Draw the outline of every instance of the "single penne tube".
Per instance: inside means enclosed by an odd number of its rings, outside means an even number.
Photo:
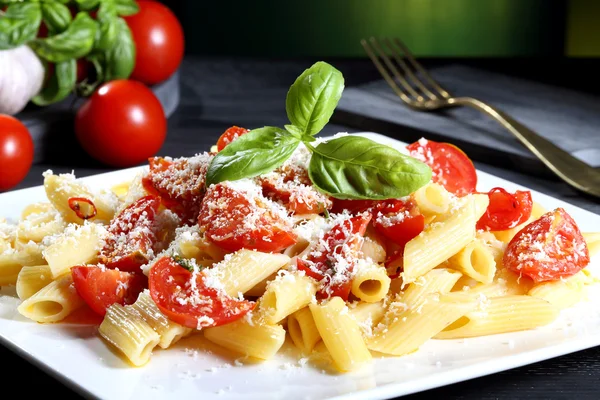
[[[387,276],[387,271],[383,266],[364,260],[360,260],[357,264],[356,271],[352,281],[352,285],[351,290],[352,294],[361,300],[367,302],[377,302],[383,299],[387,294],[389,290],[391,279]]]
[[[554,281],[543,282],[535,285],[529,290],[528,295],[543,299],[561,309],[564,309],[572,306],[586,298],[587,294],[587,285],[591,280],[581,271],[570,277]]]
[[[171,321],[160,311],[151,297],[147,289],[139,295],[137,300],[130,306],[126,306],[133,308],[138,314],[160,337],[158,346],[164,349],[168,348],[182,338],[191,333],[192,329],[181,325]]]
[[[325,345],[330,353],[336,367],[341,371],[351,371],[356,369],[365,363],[370,362],[372,357],[362,337],[362,333],[358,324],[350,315],[347,307],[344,301],[338,297],[333,297],[328,301],[320,305],[315,303],[310,304],[309,307],[314,319],[317,328]]]
[[[22,300],[26,300],[47,285],[52,281],[52,275],[48,265],[41,265],[37,266],[24,266],[19,273],[16,284],[16,290],[18,297]]]
[[[28,318],[37,322],[44,323],[49,323],[61,321],[74,311],[82,306],[84,303],[77,293],[73,284],[73,279],[69,273],[58,279],[53,281],[25,300],[19,305],[17,309],[19,313]]]
[[[488,195],[472,194],[461,199],[461,204],[441,221],[432,223],[416,237],[408,242],[405,247],[403,264],[404,268],[402,275],[405,282],[410,283],[456,254],[475,238],[475,225],[489,204]]]
[[[582,234],[587,245],[590,256],[593,257],[600,253],[600,232],[587,232],[589,233],[584,233]]]
[[[284,328],[280,325],[263,324],[256,321],[249,321],[245,317],[234,322],[220,326],[204,329],[204,335],[206,339],[225,348],[244,355],[264,360],[270,359],[274,356],[284,343],[286,334]]]
[[[416,203],[421,213],[426,217],[434,216],[447,213],[451,205],[452,200],[452,196],[443,186],[436,183],[429,183],[413,193],[412,197]]]
[[[477,302],[473,297],[459,293],[438,294],[434,292],[419,300],[418,306],[403,310],[402,306],[390,309],[371,337],[367,338],[367,345],[369,349],[382,353],[400,356],[415,351],[422,345],[452,323],[477,307]]]
[[[113,193],[95,194],[90,191],[85,185],[78,181],[71,175],[57,175],[44,173],[44,186],[48,199],[67,222],[81,224],[85,222],[69,204],[69,199],[76,198],[82,198],[93,203],[96,213],[89,220],[93,220],[110,221],[114,216],[118,206],[118,201],[116,197]]]
[[[456,254],[448,260],[449,267],[458,271],[465,275],[470,277],[479,282],[484,283],[492,283],[496,272],[496,264],[492,251],[481,240],[475,239]]]
[[[560,311],[558,307],[543,299],[525,295],[514,295],[488,299],[476,309],[469,312],[459,318],[445,329],[433,337],[437,339],[448,339],[476,337],[531,329],[549,324],[556,319]]]
[[[30,242],[25,244],[18,250],[10,248],[0,253],[0,286],[12,285],[16,284],[21,269],[25,266],[30,266],[41,265],[45,263],[40,246],[34,242]]]
[[[287,264],[291,260],[288,256],[281,254],[264,253],[245,249],[243,249],[228,255],[224,259],[224,260],[214,265],[212,268],[204,270],[206,279],[217,282],[229,296],[238,297],[238,293],[245,293],[253,287]]]
[[[265,293],[267,286],[269,282],[274,280],[277,276],[277,272],[270,275],[270,276],[258,283],[246,292],[244,294],[245,296],[250,297],[260,297]]]
[[[305,307],[302,309],[297,311],[289,316],[287,320],[287,328],[291,338],[296,347],[305,353],[311,353],[316,345],[321,339],[320,335],[309,307]]]
[[[47,202],[40,202],[36,203],[28,204],[21,213],[21,220],[27,219],[30,215],[37,214],[41,214],[49,212],[56,212],[56,210],[52,204]]]
[[[268,283],[265,292],[259,300],[258,305],[258,315],[268,324],[274,324],[278,323],[289,315],[308,305],[313,300],[317,290],[314,280],[302,273],[293,273],[285,272],[280,274],[272,281]]]
[[[160,342],[160,336],[150,325],[141,318],[137,311],[129,307],[124,307],[119,304],[115,303],[108,308],[105,316],[98,330],[101,337],[111,344],[123,354],[134,366],[138,367],[147,363],[151,357],[152,351]]]
[[[106,233],[106,229],[101,225],[94,223],[87,223],[81,226],[70,226],[65,233],[43,251],[43,255],[51,270],[53,279],[69,271],[72,266],[81,265],[95,262],[99,253],[102,244],[102,240]]]
[[[436,268],[419,277],[416,281],[408,285],[401,296],[401,301],[409,306],[417,303],[421,299],[432,293],[448,293],[455,286],[457,281],[461,278],[462,274],[454,270],[446,268]]]

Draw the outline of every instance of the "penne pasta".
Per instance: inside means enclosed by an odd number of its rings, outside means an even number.
[[[16,287],[17,295],[21,300],[25,300],[32,296],[52,281],[52,276],[51,271],[48,265],[41,265],[39,266],[26,266],[21,269],[17,278]]]
[[[32,266],[44,264],[44,260],[42,256],[42,252],[39,245],[33,242],[30,242],[21,246],[19,250],[9,248],[0,253],[0,286],[11,285],[16,284],[21,269],[25,266]]]
[[[144,365],[149,361],[153,350],[160,343],[160,337],[158,333],[153,330],[151,326],[142,319],[136,310],[128,307],[124,307],[118,304],[113,304],[108,308],[105,316],[98,330],[101,337],[121,352],[127,359],[132,364],[137,367]]]
[[[316,344],[322,340],[309,307],[304,307],[304,308],[290,315],[287,320],[287,327],[291,338],[296,347],[306,353],[312,352]]]
[[[338,297],[334,297],[327,302],[320,305],[314,303],[309,305],[309,307],[320,335],[336,366],[341,371],[351,371],[356,369],[365,363],[370,362],[372,357],[362,337],[362,333],[356,321],[350,316],[349,311],[343,300]]]
[[[278,325],[261,324],[255,321],[250,321],[243,319],[224,325],[205,329],[204,334],[205,338],[212,342],[230,350],[252,357],[264,360],[272,358],[282,346],[285,340],[285,331],[282,326]]]
[[[268,324],[274,324],[278,323],[291,314],[308,305],[314,298],[317,289],[314,280],[303,274],[297,273],[288,273],[286,272],[279,275],[267,285],[265,292],[259,301],[258,308],[258,316]]]
[[[587,295],[587,286],[591,280],[581,271],[570,277],[561,280],[545,282],[537,284],[529,290],[528,295],[543,299],[561,309],[568,308],[585,299]]]
[[[376,264],[368,262],[359,262],[357,266],[357,270],[353,279],[352,280],[352,286],[351,290],[352,294],[361,300],[367,302],[377,302],[383,299],[387,294],[389,290],[391,280],[388,276],[385,268]]]
[[[455,285],[457,281],[461,278],[461,274],[459,272],[445,268],[437,268],[430,271],[408,286],[401,296],[402,302],[408,305],[416,304],[421,299],[432,293],[448,293]]]
[[[498,297],[485,300],[481,303],[478,309],[468,312],[441,332],[435,335],[435,339],[444,339],[465,338],[510,332],[531,329],[549,324],[558,316],[560,309],[547,301],[542,299],[524,295]]]
[[[48,323],[61,321],[74,311],[84,305],[83,301],[76,292],[71,275],[67,274],[59,279],[53,281],[22,302],[17,309],[20,314],[34,321],[42,323]]]
[[[414,200],[419,208],[419,210],[425,217],[434,216],[447,213],[451,206],[453,195],[448,192],[443,186],[436,183],[430,183],[414,192],[412,196]]]
[[[496,272],[496,264],[492,251],[480,240],[475,239],[455,255],[448,260],[449,267],[454,269],[465,275],[470,277],[479,282],[484,283],[492,283]]]

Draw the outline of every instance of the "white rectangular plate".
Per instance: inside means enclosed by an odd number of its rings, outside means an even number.
[[[343,375],[332,373],[310,360],[302,359],[288,342],[274,360],[258,364],[252,364],[209,343],[198,335],[183,340],[172,349],[155,351],[149,364],[141,368],[131,368],[107,347],[98,336],[95,327],[71,324],[36,324],[20,316],[16,311],[19,300],[9,294],[11,288],[0,291],[0,342],[87,394],[104,399],[165,398],[237,399],[306,399],[315,398],[360,399],[381,399],[404,395],[517,367],[599,345],[600,341],[600,302],[594,300],[564,311],[555,323],[537,330],[483,337],[465,340],[429,341],[418,352],[402,357],[376,358],[373,364],[359,371]],[[46,199],[42,186],[0,195],[0,211],[6,217],[16,219],[24,205]],[[599,230],[600,216],[532,190],[533,198],[548,209],[563,207],[572,215],[583,231]],[[141,169],[136,168],[84,178],[85,182],[93,187],[106,188],[131,178]],[[493,176],[480,172],[478,190],[487,190],[500,185],[512,192],[523,187]],[[367,137],[394,146],[405,146],[399,142],[377,134],[367,133]],[[600,260],[596,258],[591,268],[600,269]]]

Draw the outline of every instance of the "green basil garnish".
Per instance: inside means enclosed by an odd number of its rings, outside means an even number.
[[[286,131],[276,127],[263,127],[244,134],[226,147],[214,157],[207,171],[206,184],[208,185],[228,180],[232,181],[246,178],[250,178],[271,171],[279,166],[288,159],[298,146],[300,141]]]
[[[313,136],[320,132],[330,119],[341,97],[344,87],[344,78],[340,71],[325,62],[318,62],[303,72],[289,89],[286,99],[286,109],[289,120],[304,135]]]
[[[41,58],[51,62],[58,63],[82,57],[86,55],[92,50],[94,43],[97,28],[97,24],[86,12],[79,12],[67,30],[57,35],[46,38],[33,40],[29,45]]]
[[[313,151],[308,170],[309,176],[315,186],[324,192],[336,198],[345,199],[368,199],[377,200],[403,197],[413,192],[427,183],[431,178],[431,169],[425,164],[390,147],[360,136],[344,136],[319,144]]]
[[[0,50],[10,49],[21,45],[36,38],[42,18],[41,8],[39,3],[11,3],[0,20]]]
[[[71,12],[67,6],[57,2],[45,2],[41,4],[41,8],[43,21],[51,32],[61,33],[67,29],[72,20]]]
[[[314,137],[328,122],[341,96],[344,85],[343,75],[329,64],[318,62],[302,73],[289,90],[286,100],[286,111],[291,124],[285,125],[285,130],[273,126],[256,129],[238,138],[215,156],[208,168],[206,184],[210,185],[227,180],[235,180],[254,177],[271,171],[285,162],[302,141],[312,153],[308,170],[309,177],[317,189],[333,197],[343,199],[364,199],[379,200],[403,197],[415,191],[430,181],[432,172],[427,165],[390,147],[359,136],[344,136],[313,146]]]
[[[139,7],[135,0],[114,0],[115,5],[116,9],[118,15],[123,16],[128,16],[136,14],[139,10]]]
[[[42,91],[32,99],[32,102],[37,105],[42,106],[48,105],[64,99],[72,92],[76,84],[77,70],[77,64],[75,59],[71,59],[57,64],[55,66],[54,73]]]
[[[100,0],[75,0],[80,9],[87,11],[91,10],[95,8],[100,4]]]

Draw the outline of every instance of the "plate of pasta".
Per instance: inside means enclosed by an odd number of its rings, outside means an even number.
[[[370,399],[395,397],[500,371],[600,345],[600,310],[597,291],[600,243],[600,216],[477,170],[465,154],[452,145],[422,139],[409,145],[374,133],[314,137],[327,122],[343,90],[343,77],[334,67],[319,62],[301,74],[288,93],[287,110],[291,124],[281,128],[229,128],[211,150],[186,158],[155,157],[145,166],[79,179],[72,174],[44,173],[44,186],[0,194],[0,341],[88,396],[115,399],[202,396],[206,398],[317,398]]]

